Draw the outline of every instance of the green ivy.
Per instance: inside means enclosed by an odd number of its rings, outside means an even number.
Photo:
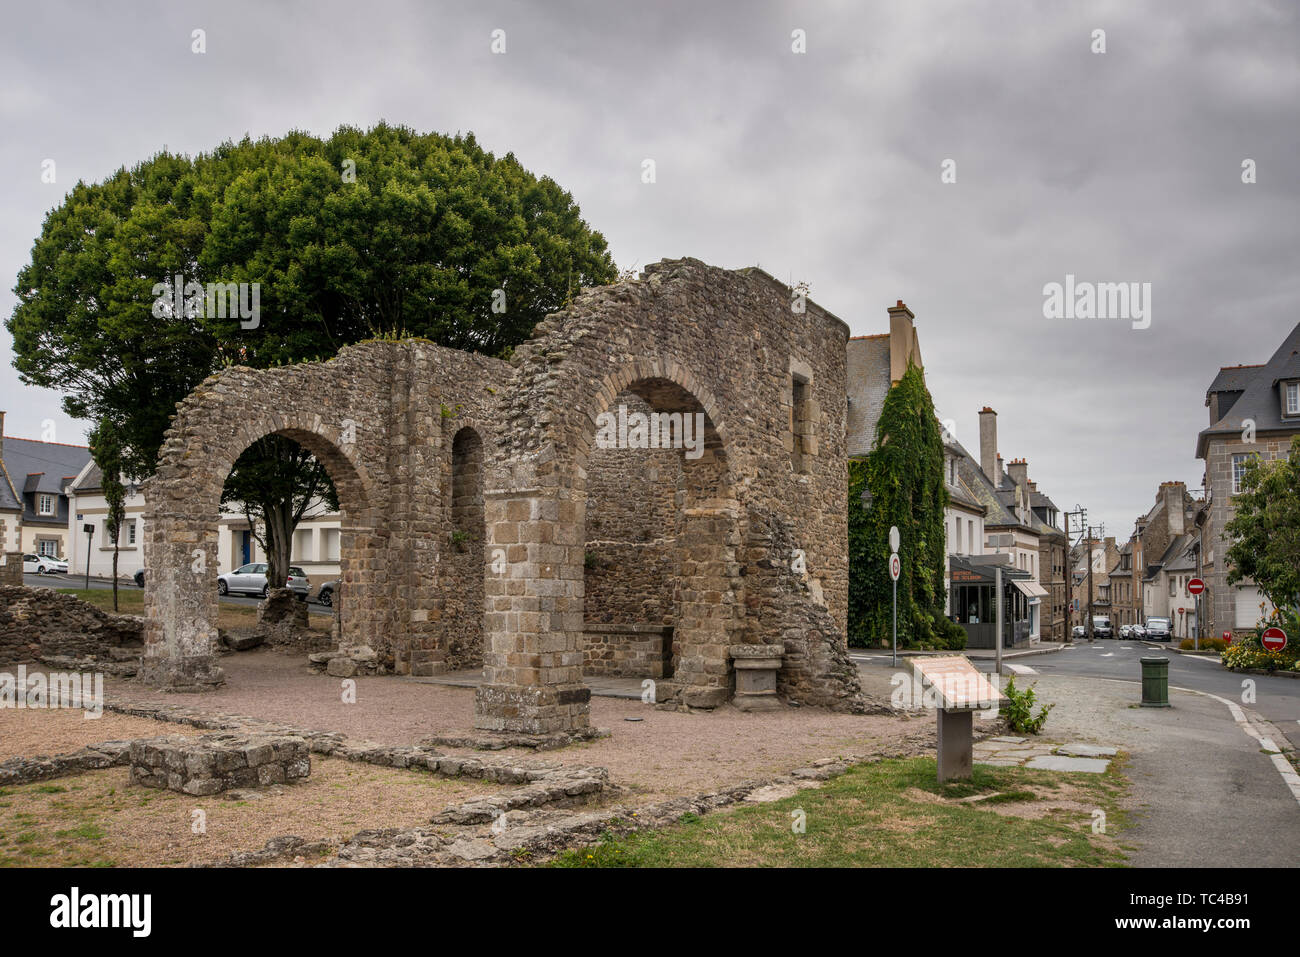
[[[964,647],[966,634],[944,617],[945,511],[949,499],[943,476],[944,451],[940,429],[921,370],[910,363],[903,377],[888,393],[877,426],[873,449],[864,459],[849,462],[849,642],[857,646],[879,646],[890,641],[892,612],[892,583],[887,570],[889,528],[896,525],[900,533],[901,574],[898,583],[898,638],[901,647]],[[870,508],[861,501],[864,490],[871,492]]]

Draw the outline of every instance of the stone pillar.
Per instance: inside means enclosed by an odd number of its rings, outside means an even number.
[[[215,579],[217,572],[217,523],[154,513],[147,520],[144,545],[145,569],[145,644],[140,675],[144,682],[164,690],[183,691],[208,690],[225,682],[223,670],[215,666],[213,654],[218,637],[217,621],[218,607]]]
[[[589,727],[589,690],[582,681],[583,648],[583,521],[585,508],[574,500],[570,489],[549,489],[526,491],[497,491],[484,493],[489,556],[498,548],[505,552],[503,561],[488,561],[485,571],[484,684],[476,691],[474,727],[485,730],[535,734],[582,731]]]
[[[23,585],[23,565],[22,560],[23,554],[20,550],[13,552],[0,552],[0,586],[6,585],[19,586]]]
[[[733,675],[730,663],[730,646],[737,643],[743,624],[743,612],[734,582],[740,571],[736,557],[738,544],[737,510],[734,506],[704,506],[685,509],[678,544],[680,556],[680,598],[673,640],[680,658],[668,696],[679,697],[682,703],[695,707],[717,707],[732,698]]]

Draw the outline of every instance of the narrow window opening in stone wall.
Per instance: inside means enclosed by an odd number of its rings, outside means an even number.
[[[794,473],[807,473],[809,469],[809,427],[808,404],[810,388],[809,383],[796,374],[791,376],[792,393],[791,420],[791,462]]]
[[[456,433],[452,445],[449,509],[449,540],[444,544],[445,554],[443,569],[448,579],[442,618],[448,667],[455,668],[480,666],[482,662],[483,646],[482,622],[484,606],[485,518],[483,492],[483,442],[474,428],[464,427]]]

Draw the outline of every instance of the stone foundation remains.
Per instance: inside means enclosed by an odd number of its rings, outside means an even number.
[[[237,788],[266,786],[308,777],[311,765],[308,743],[303,738],[268,734],[241,735],[226,731],[192,738],[164,736],[131,741],[129,752],[130,769],[129,782],[134,785],[167,789],[197,796],[205,796]]]

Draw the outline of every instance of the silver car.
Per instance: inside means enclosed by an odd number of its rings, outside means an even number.
[[[264,563],[249,563],[218,577],[218,595],[226,595],[232,593],[255,594],[265,597],[269,589],[267,579],[268,564]],[[295,592],[301,600],[305,600],[310,588],[310,582],[303,570],[296,566],[291,566],[286,581],[286,586]]]

